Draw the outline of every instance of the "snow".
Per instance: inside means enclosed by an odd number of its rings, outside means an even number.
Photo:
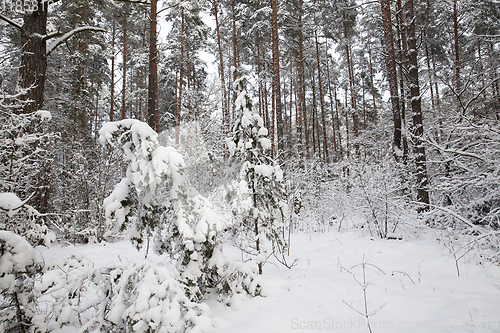
[[[50,111],[43,110],[39,110],[35,112],[35,116],[39,117],[41,121],[50,121],[52,119],[52,115],[51,115]]]
[[[23,202],[16,194],[7,192],[5,193],[0,193],[0,209],[4,210],[11,214],[14,211],[19,208],[23,205]]]
[[[21,276],[35,266],[41,266],[43,262],[41,254],[37,251],[22,237],[9,231],[0,230],[0,244],[1,248],[0,263],[0,290],[2,291],[8,290],[9,294],[13,292],[16,285],[15,281]]]
[[[334,330],[340,331],[368,332],[365,318],[353,309],[364,313],[363,290],[356,280],[363,283],[362,263],[365,262],[366,291],[370,325],[374,332],[497,332],[499,327],[498,309],[500,309],[500,268],[492,264],[477,265],[472,257],[459,262],[461,276],[457,276],[455,260],[447,248],[438,243],[429,235],[422,235],[420,239],[406,240],[382,240],[364,236],[359,232],[339,232],[332,231],[320,234],[292,234],[290,259],[299,258],[298,264],[290,270],[280,265],[265,264],[262,279],[266,296],[250,298],[243,296],[234,297],[230,307],[211,298],[201,305],[210,307],[210,315],[206,308],[202,317],[197,318],[205,331],[217,333],[272,332],[316,332]],[[126,240],[114,244],[40,248],[46,260],[55,258],[71,251],[78,252],[87,257],[97,268],[114,261],[130,262],[145,254],[134,249]],[[153,293],[164,283],[146,274],[141,284],[145,289],[140,292],[141,298]],[[173,309],[160,319],[156,308],[149,306],[142,319],[150,318],[156,321],[176,320],[179,311]],[[211,260],[222,265],[225,260],[217,250]],[[237,259],[240,255],[236,249],[230,248],[229,252]],[[137,299],[136,310],[146,301]],[[154,257],[154,262],[161,262],[161,257]],[[147,273],[155,267],[151,265]],[[210,330],[210,321],[214,326]]]

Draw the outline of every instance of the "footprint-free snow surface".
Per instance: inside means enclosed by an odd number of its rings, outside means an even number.
[[[217,302],[215,297],[208,300],[215,333],[310,332],[369,332],[368,321],[372,332],[500,332],[500,268],[490,263],[478,264],[467,258],[461,259],[458,263],[459,277],[455,258],[448,249],[433,239],[407,240],[381,240],[363,236],[356,232],[337,233],[330,232],[319,234],[292,234],[289,263],[298,258],[297,264],[291,269],[270,263],[264,266],[265,297],[236,299],[230,307]],[[125,261],[143,258],[144,254],[138,253],[126,240],[112,244],[75,247],[56,247],[41,250],[47,261],[73,251],[81,253],[98,266],[120,260]]]

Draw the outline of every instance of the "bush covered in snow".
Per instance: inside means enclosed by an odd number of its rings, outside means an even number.
[[[37,315],[38,295],[36,289],[34,289],[35,281],[40,275],[43,265],[43,260],[40,253],[34,249],[24,238],[9,231],[0,231],[0,332],[41,332],[45,330],[45,319],[43,315]]]
[[[104,124],[100,132],[101,142],[111,146],[117,146],[122,150],[124,159],[128,164],[126,175],[104,202],[106,218],[109,225],[122,230],[128,229],[132,240],[138,248],[145,246],[149,249],[149,241],[153,241],[153,249],[160,254],[166,253],[176,261],[176,269],[169,274],[167,268],[146,264],[141,264],[120,277],[118,294],[123,294],[123,301],[128,302],[130,298],[139,300],[151,298],[154,293],[158,302],[144,303],[137,307],[131,303],[120,303],[119,299],[112,300],[112,316],[118,324],[118,317],[122,318],[124,324],[129,325],[140,330],[156,329],[160,325],[174,325],[176,313],[187,315],[184,322],[177,322],[174,331],[196,327],[207,310],[199,304],[213,288],[227,299],[242,293],[253,295],[260,294],[261,284],[257,278],[255,267],[235,264],[222,256],[218,233],[219,227],[218,218],[210,203],[190,185],[184,174],[185,165],[182,157],[174,148],[159,146],[156,133],[146,124],[135,120],[123,120],[118,122]],[[146,289],[157,284],[156,289],[166,288],[161,295]],[[171,313],[172,319],[165,312],[172,307],[176,312]],[[121,316],[116,316],[120,308],[124,311]],[[144,279],[150,280],[151,284],[144,284]]]
[[[8,230],[25,237],[31,245],[43,245],[47,246],[56,239],[55,233],[49,229],[41,215],[36,209],[26,203],[32,198],[30,197],[23,201],[14,193],[10,193],[0,193],[0,230]]]

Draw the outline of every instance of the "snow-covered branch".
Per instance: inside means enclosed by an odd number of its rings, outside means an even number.
[[[123,2],[134,3],[150,5],[151,3],[147,1],[139,0],[114,0],[118,2]]]
[[[22,26],[16,22],[1,14],[0,15],[0,19],[5,21],[15,27],[19,29],[20,31],[22,28]]]
[[[97,27],[89,26],[81,26],[83,27],[78,27],[58,37],[48,45],[47,44],[46,52],[47,56],[51,54],[58,46],[76,34],[81,32],[86,31],[105,32],[105,29]],[[53,38],[57,36],[57,34],[53,34],[55,35],[49,35],[45,37],[46,39]]]
[[[442,152],[444,152],[459,155],[473,158],[478,159],[484,162],[486,162],[486,160],[482,157],[476,154],[454,149],[445,148],[441,146],[440,146],[435,142],[432,140],[428,139],[424,142],[432,146],[438,150]]]

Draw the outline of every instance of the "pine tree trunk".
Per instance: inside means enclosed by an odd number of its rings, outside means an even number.
[[[453,37],[454,41],[454,53],[455,81],[455,91],[457,102],[457,111],[460,112],[461,110],[461,81],[460,72],[461,68],[460,61],[459,45],[458,24],[458,15],[457,0],[453,0],[453,15],[454,33]]]
[[[275,100],[275,110],[276,128],[277,134],[275,138],[273,132],[272,136],[272,142],[277,141],[277,147],[279,152],[283,152],[283,124],[282,105],[281,98],[280,75],[279,45],[278,17],[277,15],[278,13],[277,0],[271,0],[272,18],[272,30],[273,52],[273,75],[272,79],[274,100]]]
[[[181,48],[180,53],[181,51],[180,57],[181,59],[179,67],[179,85],[177,105],[177,110],[176,133],[176,138],[175,142],[178,146],[180,142],[180,130],[181,120],[182,104],[183,82],[184,55],[184,45],[185,47],[184,34],[185,30],[184,9],[181,9]]]
[[[319,157],[321,155],[319,147],[317,148],[316,143],[317,145],[317,140],[319,140],[319,135],[317,135],[317,107],[316,100],[317,102],[316,95],[316,85],[315,80],[314,71],[311,70],[311,76],[310,74],[312,87],[312,118],[311,120],[312,124],[312,128],[313,152],[312,156],[315,157],[318,152]]]
[[[235,0],[231,0],[232,20],[232,31],[233,61],[233,65],[234,69],[238,69],[238,51],[237,38],[236,23]],[[235,114],[236,112],[236,107],[235,102],[237,97],[235,92],[231,89],[233,95],[232,102],[232,119],[236,119],[237,115]],[[233,82],[237,80],[237,76],[236,72],[233,72]],[[229,85],[232,87],[232,84]]]
[[[151,0],[151,9],[150,34],[149,57],[149,71],[148,94],[148,122],[149,126],[159,132],[159,124],[158,101],[158,89],[157,66],[157,0]]]
[[[305,107],[304,76],[304,69],[303,65],[304,61],[303,50],[303,32],[302,9],[303,1],[299,0],[298,17],[298,46],[299,50],[298,57],[298,76],[297,89],[298,93],[297,114],[297,137],[300,155],[304,152],[306,157],[308,157],[309,142],[309,138],[307,130],[307,124],[305,115],[306,113]],[[303,141],[302,143],[303,134],[305,137],[305,147],[303,147]]]
[[[230,128],[229,109],[228,110],[227,99],[226,86],[225,79],[224,66],[222,46],[221,40],[220,29],[218,18],[218,12],[217,5],[215,0],[213,0],[214,13],[215,17],[218,47],[219,58],[220,74],[221,83],[222,99],[222,104],[223,126],[223,131],[225,134],[229,132]]]
[[[431,97],[431,107],[434,112],[435,109],[435,101],[433,85],[433,80],[432,69],[430,63],[430,59],[427,40],[426,30],[424,28],[423,33],[423,39],[425,52],[427,69],[428,71],[428,75],[429,85]]]
[[[110,99],[110,112],[109,116],[111,123],[114,119],[114,93],[115,87],[114,87],[115,59],[115,45],[116,25],[115,21],[113,18],[112,35],[112,40],[111,53],[112,51],[111,60],[111,72]]]
[[[355,89],[354,74],[351,53],[350,47],[349,38],[347,27],[347,21],[345,13],[344,16],[344,22],[343,20],[344,32],[346,57],[348,70],[349,82],[351,101],[353,125],[353,132],[355,139],[355,148],[356,154],[359,154],[359,144],[357,141],[359,134],[359,130],[357,110]]]
[[[20,74],[20,84],[22,89],[29,89],[24,99],[32,101],[25,106],[23,112],[28,113],[34,112],[42,107],[44,100],[44,88],[46,77],[47,62],[46,51],[46,40],[40,37],[46,34],[47,16],[47,5],[42,5],[41,0],[37,0],[38,10],[34,12],[26,12],[23,17],[24,21],[21,31],[22,52]]]
[[[341,128],[339,113],[339,101],[337,97],[337,88],[335,84],[334,85],[334,90],[335,110],[336,113],[335,116],[335,121],[337,125],[338,133],[338,139],[339,145],[338,143],[339,150],[339,154],[341,160],[343,157],[342,139],[341,135],[340,126]]]
[[[338,152],[336,136],[336,123],[334,113],[334,102],[336,105],[336,101],[333,100],[332,93],[331,81],[329,67],[328,58],[328,54],[326,58],[327,60],[327,65],[326,63],[327,71],[328,88],[329,94],[330,106],[332,125],[333,148],[334,151],[333,162],[336,162],[338,158]],[[328,42],[326,46],[326,47],[328,51]]]
[[[419,211],[427,210],[429,206],[428,179],[427,173],[425,148],[422,141],[423,129],[420,90],[418,72],[417,46],[414,11],[413,6],[413,0],[407,0],[405,7],[405,12],[406,26],[408,41],[408,51],[407,56],[409,64],[408,81],[410,92],[413,121],[412,131],[412,135],[414,142],[413,152],[415,157],[416,169],[417,193],[417,201],[424,205]]]
[[[320,103],[322,121],[323,139],[323,150],[324,154],[323,156],[326,162],[329,158],[327,141],[326,126],[325,114],[324,99],[322,86],[321,67],[320,61],[319,44],[317,35],[317,31],[315,29],[316,58],[317,57],[318,80]]]
[[[390,96],[392,109],[394,128],[393,139],[393,150],[396,161],[401,161],[402,155],[402,136],[401,121],[400,104],[397,81],[396,62],[395,58],[394,41],[392,26],[392,22],[390,6],[390,0],[383,0],[381,3],[382,18],[384,34],[384,38],[383,42],[385,51],[385,61],[387,78],[389,82]]]
[[[401,0],[397,0],[397,16],[396,14],[398,37],[398,46],[400,50],[399,55],[400,55],[399,59],[400,89],[401,116],[402,138],[402,161],[405,165],[407,162],[409,149],[408,147],[407,132],[406,109],[407,97],[405,83],[405,73],[408,73],[408,60],[405,56],[408,50],[406,26],[404,22],[403,11]]]
[[[124,6],[124,13],[123,36],[123,57],[122,80],[122,102],[121,115],[121,119],[126,119],[126,84],[127,56],[127,6]]]
[[[370,81],[372,98],[373,106],[374,118],[374,122],[376,126],[378,122],[378,114],[376,104],[375,90],[374,79],[372,61],[371,42],[372,41],[368,40],[368,49],[369,63]]]

